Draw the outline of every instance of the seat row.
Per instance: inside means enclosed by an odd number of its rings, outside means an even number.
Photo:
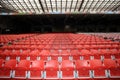
[[[105,49],[100,50],[96,50],[92,49],[94,50],[88,50],[84,49],[80,51],[78,50],[71,50],[73,51],[65,50],[50,50],[52,51],[48,50],[41,50],[43,51],[37,50],[32,50],[34,51],[26,50],[22,50],[24,51],[18,50],[5,50],[0,52],[0,57],[4,59],[15,59],[20,60],[24,59],[31,60],[59,60],[57,61],[61,60],[59,61],[64,60],[78,60],[76,59],[81,60],[87,60],[87,59],[89,60],[94,59],[98,59],[103,60],[108,58],[109,59],[119,59],[120,57],[120,51],[115,49],[111,50],[113,49],[109,50]]]
[[[107,39],[109,39],[118,40],[119,42],[120,38],[120,33],[91,33],[92,35],[101,36]]]
[[[12,41],[20,39],[29,37],[34,35],[36,34],[25,34],[13,35],[8,34],[6,35],[0,35],[0,43],[9,43],[7,42]]]
[[[91,60],[98,59],[102,61],[102,60],[106,59],[110,59],[115,60],[116,59],[120,59],[120,55],[111,55],[107,56],[103,55],[102,56],[98,55],[91,56],[87,55],[79,56],[80,55],[69,56],[67,55],[63,56],[65,55],[60,56],[56,55],[50,55],[52,56],[44,55],[39,56],[37,55],[28,55],[30,56],[26,55],[14,55],[10,56],[0,55],[0,58],[6,60],[8,60],[15,59],[19,61],[22,60],[47,60],[45,61],[54,60],[60,61],[67,60]]]
[[[57,44],[53,45],[55,44],[47,45],[49,44],[45,45],[13,45],[7,46],[7,45],[2,47],[1,49],[64,49],[62,50],[67,49],[120,49],[120,45],[70,45],[62,44],[64,45],[60,44],[56,45]]]
[[[71,79],[80,78],[78,79],[87,78],[120,78],[120,59],[117,60],[117,61],[109,59],[104,60],[103,62],[99,60],[78,60],[74,62],[67,60],[65,60],[61,62],[55,61],[57,60],[52,60],[45,62],[41,60],[39,61],[31,61],[31,62],[26,60],[22,60],[19,62],[15,61],[17,60],[13,60],[5,61],[0,59],[0,78],[12,78],[33,79],[65,79]]]

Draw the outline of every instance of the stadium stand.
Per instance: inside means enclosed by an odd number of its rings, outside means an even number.
[[[111,79],[115,80],[120,79],[120,72],[119,68],[120,64],[120,43],[109,40],[107,40],[98,36],[94,36],[89,34],[79,34],[65,33],[67,34],[62,33],[56,34],[57,33],[53,33],[51,34],[43,34],[31,36],[16,42],[14,42],[10,45],[3,45],[0,49],[0,79],[10,79],[8,80],[15,79],[46,79],[50,80],[55,79],[59,80],[64,79],[64,80],[69,79],[67,80],[86,79]],[[21,35],[21,38],[30,35],[24,34],[26,35]],[[8,35],[4,35],[5,38]],[[17,37],[20,35],[16,36]]]

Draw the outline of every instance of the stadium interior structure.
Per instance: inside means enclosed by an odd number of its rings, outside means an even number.
[[[0,0],[0,79],[3,80],[60,80],[120,80],[120,0]]]

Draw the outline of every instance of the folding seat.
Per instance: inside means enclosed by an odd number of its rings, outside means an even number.
[[[61,79],[75,79],[75,67],[72,61],[67,60],[63,60],[61,63],[60,68],[60,73],[61,77],[60,75]]]
[[[11,46],[5,45],[1,48],[3,49],[7,49],[10,50],[14,49],[13,46],[9,45]]]
[[[20,59],[21,60],[25,60],[23,59],[27,60],[28,59],[29,51],[30,50],[24,50],[18,55]]]
[[[60,48],[63,50],[66,50],[67,48],[67,46],[63,45],[62,44]]]
[[[116,49],[110,49],[109,52],[111,55],[112,60],[113,59],[118,58],[120,58],[119,51]]]
[[[6,61],[4,65],[0,67],[0,78],[11,78],[12,76],[12,71],[14,70],[17,63],[17,61],[13,59],[13,60]],[[0,63],[1,65],[1,60]]]
[[[112,46],[113,49],[119,49],[120,48],[119,45],[114,42]]]
[[[36,61],[32,61],[32,63],[30,69],[28,78],[33,79],[42,79],[44,75],[44,61],[42,60],[34,60]]]
[[[22,49],[22,45],[14,45],[13,48],[14,49],[18,50]]]
[[[92,73],[92,77],[95,78],[106,78],[106,74],[105,69],[101,60],[95,59],[96,60],[91,60],[89,61],[90,67]]]
[[[106,45],[103,44],[104,45],[100,44],[102,45],[99,45],[99,49],[107,49]]]
[[[10,59],[16,59],[17,60],[19,53],[20,55],[20,50],[16,50],[12,52],[11,52],[9,56],[10,56]]]
[[[62,52],[60,52],[60,57],[61,55],[62,60],[69,60],[71,54],[69,54],[71,53],[66,50],[62,50]]]
[[[24,78],[22,79],[28,78],[28,71],[30,67],[30,61],[25,60],[21,60],[16,67],[14,72],[12,73],[14,74],[13,77],[14,78]]]
[[[96,49],[91,49],[90,52],[91,50],[91,54],[93,54],[94,59],[100,59],[101,61],[102,57],[100,54],[100,51]]]
[[[80,54],[79,56],[80,52],[77,50],[71,50],[70,52],[73,59],[74,60],[80,60]]]
[[[76,48],[75,45],[71,44],[67,46],[69,48],[67,49],[74,50]]]
[[[113,54],[119,54],[120,53],[118,49],[109,49],[109,51]]]
[[[38,45],[31,45],[30,48],[32,50],[37,49]]]
[[[109,50],[105,49],[100,49],[100,54],[105,58],[103,59],[108,59],[106,58],[111,59],[112,58],[112,54]]]
[[[83,49],[83,45],[76,45],[76,48],[80,49],[79,50]]]
[[[57,60],[51,60],[46,62],[45,71],[45,79],[59,79],[59,64]]]
[[[90,60],[91,58],[91,52],[88,50],[84,49],[80,51],[80,55],[82,58],[82,59],[86,60]]]
[[[42,50],[39,54],[40,60],[48,60],[48,58],[50,55],[50,51],[48,50]]]
[[[0,57],[3,59],[7,59],[8,56],[9,58],[9,56],[12,51],[13,50],[7,50],[3,51],[0,55]]]
[[[58,60],[58,58],[60,55],[58,50],[52,50],[50,54],[51,60]]]
[[[83,45],[84,49],[90,49],[92,47],[89,45],[84,45],[84,47]]]
[[[61,49],[60,48],[60,46],[58,45],[54,45],[52,48],[52,49],[57,50]]]
[[[91,45],[91,49],[99,49],[99,46],[97,45]]]
[[[31,49],[30,46],[31,45],[22,45],[22,47],[20,48],[24,49],[28,50],[26,49]]]
[[[104,46],[108,49],[112,49],[112,45],[108,44]]]
[[[105,70],[106,69],[108,73],[108,77],[115,78],[119,77],[120,79],[120,69],[118,67],[117,69],[117,64],[115,60],[107,59],[106,58],[103,62],[105,66]]]
[[[86,78],[90,78],[91,74],[90,76],[90,67],[87,60],[76,60],[75,63],[76,69],[76,73],[78,74],[76,74],[78,79]]]
[[[51,45],[46,45],[44,48],[48,50],[51,49]],[[45,44],[48,44],[46,41]]]
[[[31,61],[32,60],[37,60],[37,58],[40,52],[39,50],[34,50],[32,51],[28,54],[28,55]]]
[[[40,45],[36,47],[39,49],[40,50],[44,49],[45,45]]]

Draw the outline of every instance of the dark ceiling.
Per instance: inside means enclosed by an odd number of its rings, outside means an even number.
[[[107,24],[109,25],[114,24],[118,25],[117,24],[119,25],[120,24],[119,20],[120,22],[120,15],[118,14],[46,14],[48,15],[42,14],[44,15],[14,15],[0,16],[0,18],[1,22],[9,24],[20,24],[18,23],[33,25],[33,26],[36,25],[78,25],[83,24],[81,25],[90,24]]]

